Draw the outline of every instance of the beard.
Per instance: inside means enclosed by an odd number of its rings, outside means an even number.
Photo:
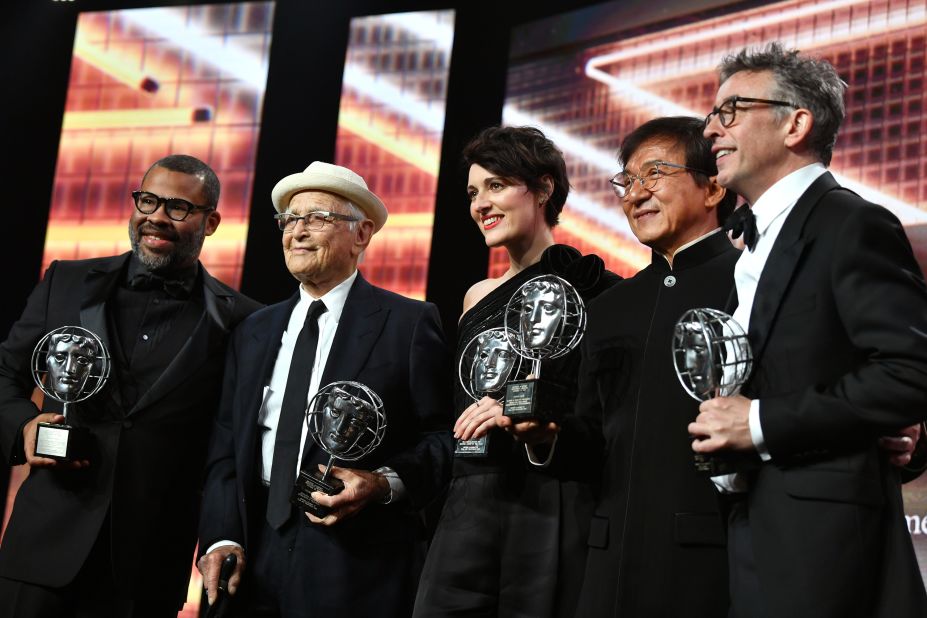
[[[128,228],[132,251],[142,264],[149,270],[155,272],[168,272],[188,265],[195,262],[198,257],[204,241],[206,222],[205,217],[201,225],[192,231],[180,232],[166,228],[159,228],[147,222],[137,227],[130,222]],[[143,226],[146,230],[162,232],[174,242],[173,250],[166,254],[155,254],[145,251],[140,244],[140,230]]]

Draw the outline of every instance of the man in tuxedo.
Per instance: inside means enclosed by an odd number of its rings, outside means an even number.
[[[200,533],[203,555],[199,561],[210,603],[215,599],[220,564],[231,551],[239,558],[229,589],[242,616],[409,616],[424,555],[424,532],[417,510],[429,503],[449,477],[451,407],[448,357],[436,306],[406,298],[368,284],[357,270],[358,259],[387,218],[387,209],[359,175],[343,167],[315,161],[305,171],[285,177],[272,190],[287,268],[301,284],[291,299],[255,313],[237,329],[230,347],[222,401],[209,452]],[[314,491],[312,498],[332,511],[322,518],[306,513],[289,503],[298,471],[312,472],[329,458],[306,432],[306,405],[322,386],[348,380],[363,383],[383,399],[387,425],[383,443],[348,467],[336,466],[333,473],[346,487],[333,497]]]
[[[761,50],[745,50],[722,61],[716,106],[706,119],[704,135],[712,140],[721,184],[743,196],[750,206],[741,224],[747,246],[734,269],[737,301],[734,317],[747,331],[754,355],[754,370],[741,395],[705,401],[689,431],[697,437],[692,448],[701,453],[745,453],[755,455],[755,464],[733,476],[716,478],[731,507],[728,522],[732,617],[910,617],[927,615],[927,600],[904,517],[897,471],[878,450],[878,437],[923,420],[927,406],[927,294],[922,276],[900,222],[890,212],[841,187],[826,170],[844,113],[844,84],[831,65],[773,44]]]
[[[151,165],[134,196],[129,228],[132,251],[119,256],[52,263],[0,349],[0,443],[11,464],[28,464],[30,473],[18,493],[0,552],[0,605],[8,616],[81,616],[174,617],[185,599],[194,545],[204,447],[219,399],[225,346],[231,328],[260,305],[215,280],[197,261],[205,237],[214,233],[219,224],[219,181],[212,169],[194,157],[173,154]],[[85,460],[65,461],[35,456],[37,423],[62,423],[61,404],[47,396],[40,409],[30,400],[34,387],[31,362],[34,348],[47,332],[66,325],[80,325],[100,338],[111,357],[111,373],[104,389],[85,401],[69,404],[68,424],[88,429],[92,447]]]

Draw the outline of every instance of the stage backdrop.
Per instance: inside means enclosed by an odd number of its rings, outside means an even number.
[[[223,219],[216,233],[207,239],[200,259],[211,273],[235,288],[239,286],[250,207],[254,165],[268,65],[274,9],[273,1],[179,7],[168,7],[80,13],[77,26],[42,267],[43,272],[52,260],[85,258],[118,254],[129,249],[127,222],[134,206],[130,196],[151,163],[170,153],[188,153],[210,164],[221,180],[220,211]],[[197,616],[201,589],[199,573],[194,569],[182,618]],[[13,469],[4,526],[25,470],[22,466]]]
[[[622,137],[648,119],[668,115],[705,115],[712,108],[719,81],[714,70],[723,55],[774,40],[829,60],[848,84],[847,116],[836,144],[831,169],[840,182],[863,196],[892,210],[903,221],[923,269],[927,264],[927,154],[927,119],[924,83],[927,0],[788,0],[740,10],[737,5],[706,1],[661,3],[636,0],[604,4],[529,24],[513,32],[504,117],[505,124],[538,126],[563,149],[573,189],[555,236],[557,240],[603,256],[609,268],[627,277],[649,263],[650,253],[632,235],[608,181],[619,169],[615,156]],[[927,577],[927,477],[904,486],[909,531],[913,536],[923,574]],[[503,252],[493,252],[489,271],[497,276],[508,266]]]

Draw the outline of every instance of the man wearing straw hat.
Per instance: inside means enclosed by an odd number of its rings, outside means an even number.
[[[356,270],[359,257],[387,220],[387,209],[359,175],[346,168],[316,161],[300,173],[283,178],[272,191],[287,268],[300,283],[298,292],[286,301],[257,312],[236,331],[228,353],[224,393],[209,454],[199,541],[205,553],[199,562],[210,601],[214,601],[221,562],[231,552],[239,556],[229,589],[239,610],[250,616],[408,616],[424,554],[424,532],[415,511],[433,498],[448,475],[450,410],[447,352],[436,307],[374,287]],[[332,497],[316,492],[312,497],[332,511],[322,519],[299,511],[289,500],[298,470],[312,471],[328,457],[306,434],[305,413],[307,402],[325,385],[345,379],[363,383],[383,398],[388,427],[382,444],[349,467],[334,467],[334,476],[344,482],[344,491]]]

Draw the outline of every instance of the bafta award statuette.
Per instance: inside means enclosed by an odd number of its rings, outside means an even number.
[[[369,454],[382,442],[387,426],[383,403],[380,397],[366,385],[351,381],[338,381],[327,385],[320,389],[309,403],[306,413],[308,434],[322,450],[330,456],[328,464],[324,472],[300,469],[290,500],[303,510],[321,518],[328,514],[329,509],[312,500],[311,493],[317,490],[331,496],[343,491],[344,483],[330,473],[336,459],[343,461],[355,461]]]
[[[510,378],[523,377],[524,358],[517,353],[511,345],[510,341],[515,333],[507,334],[504,328],[499,327],[484,331],[475,336],[465,347],[458,364],[458,379],[466,394],[475,402],[487,396],[502,402],[505,396],[505,387]],[[481,457],[487,454],[489,435],[470,440],[458,440],[455,450],[455,455],[463,457]]]
[[[752,352],[748,339],[741,326],[728,314],[711,308],[695,308],[684,313],[675,326],[673,341],[673,360],[677,375],[685,391],[699,402],[718,397],[727,397],[737,394],[750,375],[752,364]],[[722,454],[711,456],[696,452],[694,456],[696,469],[699,473],[714,476],[731,473],[748,468],[750,459],[738,454]]]
[[[530,379],[510,381],[506,387],[504,414],[519,422],[534,419],[544,422],[559,420],[564,410],[572,406],[566,387],[555,379],[541,378],[541,360],[561,358],[577,347],[584,333],[586,322],[586,312],[582,299],[571,284],[556,275],[543,275],[526,281],[513,295],[506,308],[505,323],[512,347],[522,356],[532,362]]]
[[[91,446],[89,429],[68,423],[68,419],[76,404],[87,399],[102,389],[109,375],[111,359],[101,339],[91,331],[78,326],[63,326],[50,331],[38,343],[34,349],[31,363],[33,379],[45,396],[63,403],[64,424],[38,423],[37,428],[35,450],[36,456],[66,461],[87,459]]]

